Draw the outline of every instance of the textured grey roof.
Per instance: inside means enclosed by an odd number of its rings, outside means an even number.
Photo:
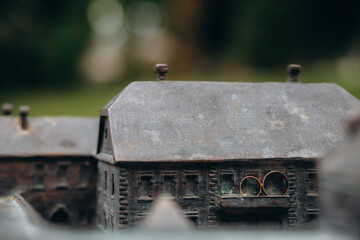
[[[164,161],[197,160],[201,161],[214,160],[274,158],[312,158],[321,157],[332,148],[342,142],[344,137],[343,128],[344,119],[350,114],[360,112],[360,102],[354,97],[336,84],[266,83],[189,82],[173,81],[161,81],[159,82],[134,82],[128,86],[102,109],[102,114],[108,115],[115,161]]]
[[[29,130],[22,130],[20,127],[20,119],[17,117],[12,117],[4,116],[0,118],[0,157],[9,156],[29,157],[36,156],[89,156],[95,153],[97,135],[98,133],[98,118],[69,117],[33,117],[29,118]]]

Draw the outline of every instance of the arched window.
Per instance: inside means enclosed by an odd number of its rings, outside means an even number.
[[[56,211],[54,211],[50,218],[50,221],[55,223],[62,224],[69,224],[70,222],[70,217],[68,211],[64,209],[66,208],[60,207],[58,207]]]

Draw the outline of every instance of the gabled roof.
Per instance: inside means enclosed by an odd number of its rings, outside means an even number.
[[[312,158],[323,157],[325,153],[343,141],[343,121],[350,114],[360,112],[360,101],[335,84],[327,83],[312,84],[292,83],[247,83],[159,81],[157,82],[134,82],[128,86],[102,109],[102,114],[108,116],[114,156],[114,161],[204,161],[237,159]]]
[[[32,117],[28,119],[29,123],[29,130],[22,130],[20,126],[20,119],[17,117],[4,116],[0,118],[0,157],[24,157],[47,156],[92,156],[95,152],[97,135],[98,133],[98,118],[69,117]]]

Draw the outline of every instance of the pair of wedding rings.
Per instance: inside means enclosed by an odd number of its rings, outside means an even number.
[[[254,176],[247,176],[242,179],[239,185],[240,193],[244,196],[259,196],[263,190],[263,194],[270,196],[282,196],[287,194],[289,188],[289,184],[287,176],[281,172],[277,171],[271,171],[265,175],[262,181]]]

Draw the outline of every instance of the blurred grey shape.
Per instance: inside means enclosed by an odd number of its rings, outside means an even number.
[[[171,198],[165,195],[159,197],[150,210],[149,214],[142,223],[141,227],[144,229],[172,230],[183,230],[192,228],[192,223],[184,217],[184,213],[178,204]]]

